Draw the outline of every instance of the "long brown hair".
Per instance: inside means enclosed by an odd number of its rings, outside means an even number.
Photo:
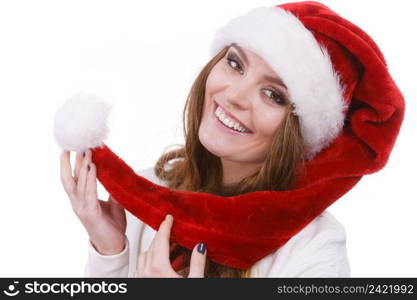
[[[298,163],[302,161],[303,153],[303,148],[298,119],[292,112],[292,104],[288,105],[287,113],[273,138],[272,145],[262,166],[257,172],[243,179],[235,185],[226,187],[222,186],[222,170],[220,158],[206,150],[199,140],[198,132],[203,112],[206,81],[211,69],[224,57],[230,45],[221,51],[206,64],[194,82],[188,96],[183,112],[183,127],[185,139],[185,145],[171,145],[179,148],[170,150],[166,148],[154,167],[156,176],[165,181],[168,187],[179,190],[197,191],[225,196],[230,196],[260,190],[285,190],[290,188],[293,181]],[[207,259],[205,270],[205,277],[250,277],[250,269],[242,270],[222,265]],[[179,245],[170,256],[174,256],[180,252],[186,252],[189,266],[191,251]]]

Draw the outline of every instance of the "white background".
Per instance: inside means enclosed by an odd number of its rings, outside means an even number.
[[[59,157],[61,150],[54,142],[52,131],[54,112],[68,97],[79,91],[93,92],[114,104],[109,122],[111,133],[106,143],[135,170],[151,167],[167,145],[182,142],[181,116],[186,97],[195,77],[209,58],[208,49],[214,31],[228,20],[254,7],[279,4],[283,1],[94,1],[14,1],[0,1],[0,128],[1,132],[0,213],[1,244],[0,251],[0,276],[15,277],[75,277],[82,276],[87,255],[87,234],[71,209],[70,202],[61,185],[59,174]],[[403,93],[407,103],[406,115],[399,137],[386,167],[380,172],[364,177],[357,186],[327,209],[343,224],[347,233],[347,246],[353,277],[417,276],[416,207],[415,143],[416,137],[416,91],[415,83],[417,46],[411,28],[417,28],[413,1],[365,1],[340,0],[322,2],[369,33],[384,53],[392,76]],[[107,199],[108,193],[99,185],[99,198]]]

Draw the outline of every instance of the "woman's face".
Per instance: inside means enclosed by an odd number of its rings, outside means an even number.
[[[226,54],[213,68],[208,76],[206,84],[204,110],[199,132],[199,139],[203,146],[213,154],[221,158],[222,162],[229,161],[236,163],[257,164],[262,164],[270,148],[273,138],[285,115],[288,95],[287,90],[283,82],[261,57],[251,51],[232,45],[228,50]],[[227,123],[236,129],[229,128],[220,121],[219,116]],[[270,80],[275,77],[275,81]]]

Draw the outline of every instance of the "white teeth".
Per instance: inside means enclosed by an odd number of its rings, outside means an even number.
[[[222,123],[228,127],[234,130],[241,132],[247,132],[247,130],[242,127],[237,123],[227,118],[224,113],[219,106],[218,106],[215,112],[215,114]]]
[[[218,106],[215,112],[216,116],[221,110],[221,108]]]

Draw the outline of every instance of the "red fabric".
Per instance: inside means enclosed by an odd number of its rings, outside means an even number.
[[[202,193],[175,190],[157,185],[138,175],[106,146],[93,149],[93,161],[97,166],[97,177],[109,193],[126,209],[156,231],[167,213],[174,215],[171,237],[178,244],[191,250],[198,242],[206,243],[208,258],[221,264],[245,270],[267,255],[275,251],[326,209],[330,205],[351,189],[364,175],[373,173],[381,169],[386,164],[398,134],[403,119],[405,106],[404,99],[388,72],[384,58],[377,46],[368,35],[355,25],[342,18],[322,4],[315,2],[297,2],[278,6],[293,12],[311,30],[320,42],[328,47],[333,64],[340,72],[347,87],[345,95],[350,104],[343,130],[331,145],[317,154],[315,158],[305,164],[305,172],[299,170],[295,188],[287,191],[259,191],[231,197],[224,197]],[[183,267],[180,256],[173,265],[177,271]]]

